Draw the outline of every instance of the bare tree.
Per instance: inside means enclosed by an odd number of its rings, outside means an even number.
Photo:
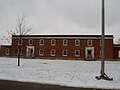
[[[3,39],[4,40],[5,40],[9,43],[11,44],[12,42],[12,37],[13,35],[17,35],[19,36],[15,39],[18,39],[19,42],[18,47],[18,66],[20,66],[20,57],[21,47],[22,43],[21,45],[21,39],[22,35],[26,35],[31,34],[31,29],[33,28],[29,26],[29,27],[26,26],[25,19],[25,15],[21,16],[18,16],[17,21],[17,26],[15,30],[7,30],[7,32],[8,36],[4,36]]]
[[[3,36],[2,40],[4,40],[8,42],[10,45],[12,42],[12,36],[15,35],[27,35],[31,34],[32,27],[30,26],[26,26],[25,20],[26,16],[24,15],[20,16],[18,16],[17,20],[16,24],[17,23],[15,30],[7,30],[7,35]]]

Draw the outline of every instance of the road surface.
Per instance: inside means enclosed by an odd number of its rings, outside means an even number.
[[[0,90],[110,90],[110,89],[100,89],[86,88],[79,88],[69,87],[54,85],[43,84],[35,83],[21,82],[15,81],[1,80],[0,81]],[[114,90],[112,88],[111,90]]]

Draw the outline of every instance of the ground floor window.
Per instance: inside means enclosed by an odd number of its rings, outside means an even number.
[[[75,56],[78,56],[76,57],[80,56],[80,51],[79,50],[75,50]]]
[[[22,47],[20,50],[20,55],[22,55]],[[18,51],[17,55],[19,55],[19,48],[18,50],[17,53]]]
[[[8,55],[10,55],[10,49],[8,48],[6,48],[5,54]]]
[[[62,56],[67,56],[67,52],[68,54],[67,50],[62,50]]]
[[[55,50],[53,48],[51,51],[51,56],[55,56]]]
[[[118,58],[120,58],[120,51],[118,51]]]
[[[39,55],[42,56],[44,55],[44,49],[40,49],[39,51]]]

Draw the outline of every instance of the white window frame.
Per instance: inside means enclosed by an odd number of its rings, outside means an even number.
[[[102,57],[102,50],[100,48],[100,57]]]
[[[76,39],[78,40],[75,40],[75,46],[80,46],[80,40]]]
[[[102,46],[102,40],[100,40],[100,46]]]
[[[39,50],[39,56],[44,56],[44,49],[40,49]],[[42,54],[41,55],[41,50],[42,50]]]
[[[87,40],[87,46],[92,46],[92,40]]]
[[[5,55],[10,55],[10,50],[11,49],[7,48],[5,50]]]
[[[68,44],[68,40],[64,39],[63,42],[63,46],[67,46]]]
[[[53,39],[51,41],[51,46],[55,46],[56,45],[56,41],[57,40]]]
[[[80,55],[80,50],[75,50],[75,56],[77,57],[81,56]],[[77,51],[79,54],[79,55],[77,55]]]
[[[20,54],[21,56],[22,54],[22,49],[21,47]],[[18,48],[17,55],[19,54],[19,50]]]
[[[20,42],[19,38],[17,41],[18,45],[19,45],[19,40]],[[23,41],[21,38],[21,44],[20,45],[22,45]]]
[[[68,54],[68,50],[62,50],[62,56],[67,56]],[[65,55],[65,53],[66,53],[66,54]]]
[[[51,56],[55,56],[56,53],[55,49],[52,49],[51,52]]]
[[[41,46],[44,45],[44,39],[40,39],[40,42],[39,42]]]
[[[33,39],[29,39],[29,45],[33,45]],[[31,42],[32,40],[32,44]]]
[[[120,58],[120,49],[118,52],[118,58]]]

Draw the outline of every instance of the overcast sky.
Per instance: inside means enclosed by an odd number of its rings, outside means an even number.
[[[26,16],[26,24],[33,27],[32,32],[35,34],[79,34],[79,35],[84,34],[101,34],[101,1],[103,0],[0,0],[0,38],[2,38],[7,32],[5,31],[13,29],[12,30],[16,29],[16,23],[17,17],[22,15],[24,13]],[[105,0],[106,2],[106,34],[113,34],[116,41],[119,37],[120,39],[120,33],[119,35],[120,29],[120,0]],[[6,43],[1,40],[0,39],[0,44]]]

